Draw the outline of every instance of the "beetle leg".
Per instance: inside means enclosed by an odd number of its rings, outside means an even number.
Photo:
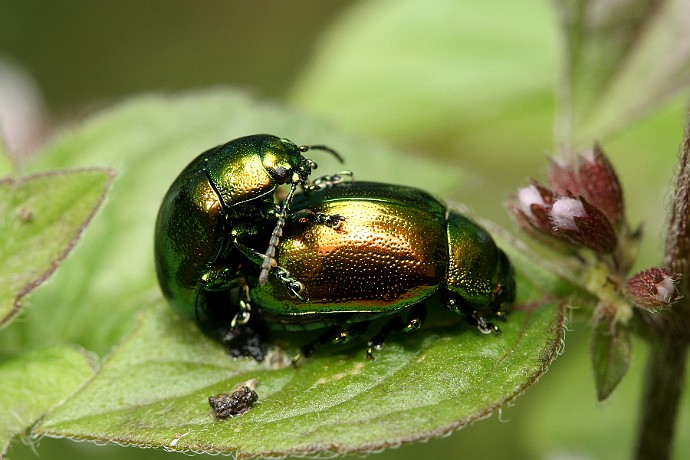
[[[369,340],[366,355],[367,359],[374,359],[373,350],[380,351],[383,347],[385,340],[390,333],[397,332],[411,332],[420,328],[423,324],[426,318],[426,307],[422,304],[417,304],[412,308],[406,322],[398,316],[391,318],[379,331],[376,335]]]
[[[476,309],[472,313],[472,319],[476,324],[478,330],[484,334],[488,334],[493,333],[498,334],[502,333],[500,329],[492,323],[487,321]]]
[[[251,307],[250,298],[249,287],[246,283],[242,286],[242,290],[245,298],[239,301],[239,312],[235,315],[231,321],[230,326],[231,329],[235,329],[238,325],[242,326],[247,324],[249,322],[251,315]]]
[[[290,294],[302,301],[308,301],[302,294],[305,288],[304,284],[293,278],[292,278],[287,270],[279,266],[275,265],[275,259],[259,252],[235,240],[234,243],[238,250],[251,261],[258,265],[263,265],[267,259],[270,264],[270,272],[275,275],[278,280],[286,287]]]
[[[488,334],[492,333],[496,334],[500,334],[501,332],[500,328],[487,320],[481,313],[472,307],[462,302],[458,302],[455,298],[448,298],[445,302],[448,309],[461,315],[468,323],[477,327],[479,331],[484,334]]]
[[[260,266],[265,258],[265,254],[262,253],[242,243],[235,237],[233,240],[233,245],[248,259],[253,263]]]
[[[284,227],[286,217],[289,211],[289,207],[297,187],[297,183],[293,183],[288,195],[282,203],[278,216],[276,225],[272,233],[266,253],[261,265],[261,269],[259,277],[259,283],[262,285],[266,283],[271,269],[276,265],[275,260],[275,251],[280,241],[280,237],[282,236],[282,228]]]
[[[210,269],[201,276],[201,283],[202,289],[208,291],[219,291],[227,289],[237,285],[238,274],[237,270],[221,266],[217,266]]]
[[[263,361],[268,348],[265,327],[261,320],[250,314],[251,307],[249,295],[249,287],[245,278],[241,273],[224,268],[216,268],[205,275],[206,281],[197,296],[195,310],[197,321],[206,334],[216,338],[227,347],[228,352],[234,357],[250,357],[258,361]],[[225,294],[224,291],[239,292],[240,298],[238,302],[240,310],[232,318],[227,306],[229,301],[234,305],[225,295],[221,295],[221,299],[208,303],[207,295]]]
[[[354,181],[354,175],[352,171],[346,170],[336,172],[336,173],[332,175],[326,175],[316,178],[311,182],[311,186],[320,188],[331,187],[342,183],[346,180],[344,176],[350,177],[350,181]]]
[[[293,358],[293,365],[295,365],[303,358],[309,358],[318,347],[330,344],[338,345],[350,342],[352,339],[361,335],[365,332],[369,324],[366,322],[358,322],[342,327],[332,328],[315,340],[303,347],[299,353]]]
[[[290,294],[296,297],[302,301],[307,301],[301,294],[304,290],[304,284],[298,281],[291,277],[288,271],[281,267],[276,266],[274,270],[274,274],[278,279],[288,290]]]
[[[345,217],[339,214],[335,214],[331,215],[319,212],[315,212],[308,209],[303,209],[289,214],[287,218],[290,222],[313,223],[319,225],[326,225],[336,230],[340,229],[341,225],[346,219]]]
[[[225,267],[218,266],[212,268],[203,274],[199,283],[199,287],[195,295],[194,306],[194,313],[198,323],[204,331],[211,332],[219,326],[223,326],[227,327],[230,321],[231,312],[226,308],[217,308],[220,304],[225,305],[230,299],[229,293],[238,291],[244,283],[244,279],[242,275],[239,271]]]
[[[343,216],[338,214],[330,215],[318,212],[314,214],[313,221],[314,223],[322,225],[326,225],[336,230],[340,228],[342,223],[347,219]]]

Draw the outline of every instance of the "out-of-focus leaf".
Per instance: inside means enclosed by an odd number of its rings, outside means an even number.
[[[573,141],[577,144],[588,143],[628,124],[665,103],[668,98],[687,86],[690,81],[690,47],[686,39],[690,31],[690,3],[686,0],[567,0],[553,2],[561,21],[565,42],[565,73],[561,89],[560,134],[563,141]]]
[[[164,193],[177,175],[194,157],[209,148],[240,136],[264,132],[283,136],[302,144],[326,144],[338,150],[347,163],[340,165],[328,154],[318,151],[308,153],[320,165],[314,176],[348,168],[355,172],[355,179],[383,181],[421,186],[442,196],[464,178],[462,172],[452,165],[441,165],[424,158],[398,152],[382,144],[349,135],[304,113],[261,101],[241,93],[221,90],[176,97],[149,96],[133,100],[94,117],[80,126],[65,132],[49,146],[31,167],[41,170],[79,166],[99,166],[116,167],[118,175],[106,207],[89,229],[89,236],[65,262],[52,281],[33,293],[31,299],[34,307],[27,312],[27,321],[13,323],[0,337],[0,346],[17,348],[23,345],[49,343],[57,339],[76,342],[91,350],[104,353],[119,341],[124,331],[132,325],[133,313],[160,295],[153,264],[153,227]]]
[[[628,328],[618,325],[614,330],[611,326],[611,321],[606,319],[599,322],[593,329],[590,350],[595,383],[598,400],[602,401],[608,398],[620,382],[630,366],[631,354],[631,340]]]
[[[72,394],[93,375],[95,366],[92,358],[82,350],[72,347],[52,347],[10,357],[0,357],[0,457],[4,456],[12,438],[23,433],[41,417]]]
[[[592,379],[587,378],[591,373],[591,357],[587,345],[591,338],[592,328],[585,326],[575,326],[574,330],[566,334],[567,345],[564,353],[536,388],[525,397],[530,403],[515,409],[525,409],[521,419],[525,423],[519,427],[521,438],[530,446],[526,458],[604,458],[608,460],[628,460],[633,456],[639,420],[639,403],[643,397],[641,384],[648,358],[648,342],[633,338],[634,352],[629,371],[611,396],[603,403],[597,402],[595,385]],[[676,428],[679,435],[674,442],[674,459],[690,459],[690,437],[682,435],[690,431],[690,413],[687,396],[681,403]],[[690,390],[690,381],[684,384],[686,396]]]
[[[540,152],[551,144],[553,82],[556,77],[556,48],[548,3],[539,1],[508,2],[501,0],[489,0],[478,2],[436,1],[432,4],[410,1],[376,0],[358,3],[341,15],[320,40],[315,55],[291,92],[291,100],[357,131],[427,147],[428,151],[444,150],[447,158],[452,155],[469,163],[499,163],[501,158],[509,159],[513,165],[523,156]]]
[[[20,311],[23,297],[49,277],[75,245],[79,237],[103,200],[114,173],[109,170],[91,169],[39,174],[16,180],[8,178],[0,182],[0,300],[0,327],[7,325],[12,317]]]
[[[12,160],[7,151],[7,148],[3,139],[0,131],[0,177],[10,175],[13,170],[13,164]]]

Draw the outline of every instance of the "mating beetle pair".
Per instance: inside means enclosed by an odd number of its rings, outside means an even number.
[[[300,147],[287,140],[267,135],[255,135],[237,139],[204,152],[191,162],[174,181],[163,200],[156,225],[154,246],[157,275],[164,295],[181,316],[206,321],[211,308],[232,309],[232,305],[217,305],[221,299],[209,299],[228,292],[242,283],[242,275],[254,268],[247,259],[263,258],[253,249],[268,243],[264,228],[270,223],[275,224],[278,212],[275,202],[275,193],[278,186],[286,183],[307,186],[308,176],[317,164],[301,155],[310,148],[330,150],[322,146]]]
[[[427,193],[411,187],[365,182],[327,183],[320,189],[307,181],[315,164],[301,155],[309,149],[266,134],[237,139],[200,155],[178,176],[165,197],[156,222],[155,249],[156,268],[163,293],[182,316],[195,318],[204,329],[224,326],[239,330],[249,319],[274,329],[298,330],[328,328],[324,334],[302,352],[308,356],[317,343],[342,343],[365,331],[371,320],[387,317],[391,318],[369,342],[368,357],[373,348],[380,348],[389,332],[414,330],[424,322],[424,302],[437,294],[444,305],[487,334],[500,330],[486,319],[492,316],[503,319],[505,309],[515,298],[515,285],[511,263],[483,228],[445,205]],[[275,199],[278,184],[292,184],[289,196],[276,206]],[[294,195],[297,185],[303,186],[304,192]],[[332,151],[322,145],[310,148]],[[406,320],[400,319],[403,312],[410,312]],[[261,353],[249,353],[259,359]]]

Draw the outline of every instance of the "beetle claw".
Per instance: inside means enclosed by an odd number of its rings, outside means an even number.
[[[341,224],[347,219],[343,216],[338,214],[330,215],[319,212],[316,212],[313,217],[313,222],[317,224],[324,225],[337,230],[341,227]]]
[[[472,320],[476,321],[476,325],[479,331],[484,334],[489,334],[493,333],[499,335],[497,334],[501,334],[501,330],[497,326],[492,323],[487,321],[480,313],[475,310],[472,314]]]
[[[350,177],[351,181],[354,181],[354,176],[353,172],[348,170],[343,170],[345,171],[340,171],[332,175],[328,175],[322,176],[317,178],[312,181],[311,186],[315,186],[320,188],[327,187],[331,187],[342,183],[346,180],[344,176]]]
[[[305,288],[303,283],[299,282],[300,281],[293,280],[287,287],[291,295],[292,295],[296,297],[300,300],[302,301],[306,301],[304,297],[300,293],[303,292]]]
[[[366,355],[366,359],[369,361],[371,361],[375,359],[375,357],[373,354],[373,348],[374,347],[370,346],[367,348]]]
[[[302,185],[302,186],[303,191],[307,193],[321,189],[320,185],[306,184]]]
[[[288,271],[281,267],[276,267],[274,272],[279,281],[284,285],[290,294],[295,297],[302,301],[308,301],[301,294],[305,289],[304,284],[298,281],[291,277]]]
[[[244,286],[246,298],[239,301],[239,306],[240,308],[238,312],[231,321],[230,325],[230,329],[235,329],[239,325],[246,325],[249,321],[251,317],[251,307],[249,293],[249,289],[247,285]]]

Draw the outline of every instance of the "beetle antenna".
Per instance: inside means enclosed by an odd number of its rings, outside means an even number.
[[[344,163],[343,157],[335,150],[327,146],[323,145],[310,145],[306,146],[300,146],[300,151],[305,152],[309,150],[320,150],[328,152],[332,154],[340,163]]]
[[[269,241],[269,246],[264,256],[259,277],[259,282],[262,286],[268,281],[268,277],[271,269],[276,263],[275,258],[276,250],[282,236],[282,230],[285,224],[286,217],[289,210],[289,206],[293,198],[297,188],[298,183],[293,183],[289,193],[285,200],[283,202],[279,212],[277,222]]]

